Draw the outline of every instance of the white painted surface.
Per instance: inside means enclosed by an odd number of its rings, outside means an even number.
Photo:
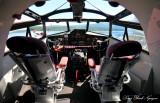
[[[159,94],[160,92],[160,85],[159,81],[160,75],[160,68],[159,70],[160,64],[160,27],[159,23],[160,19],[160,1],[158,0],[115,0],[117,1],[123,6],[132,12],[136,16],[139,21],[140,22],[145,34],[149,51],[150,53],[150,57],[153,68],[153,89],[154,87],[153,93],[155,94]]]

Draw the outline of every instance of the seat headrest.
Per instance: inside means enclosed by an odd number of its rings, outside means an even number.
[[[13,52],[21,53],[26,54],[37,54],[37,49],[39,53],[42,54],[46,54],[48,50],[46,44],[42,41],[38,39],[29,37],[15,36],[17,37],[12,37],[7,40],[7,44],[6,42],[8,48]]]
[[[125,41],[121,42],[118,42],[109,46],[106,53],[106,56],[111,57],[111,55],[114,57],[120,57],[124,56],[135,55],[141,52],[142,51],[142,47],[140,43],[136,41]]]

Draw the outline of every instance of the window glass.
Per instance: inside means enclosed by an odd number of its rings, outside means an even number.
[[[56,33],[67,31],[67,26],[66,22],[58,22],[60,23],[52,22],[46,22],[46,31],[47,35],[55,34]]]
[[[71,31],[75,29],[86,29],[86,26],[87,22],[80,22],[82,23],[74,22],[69,22],[70,29]]]
[[[70,4],[66,1],[68,0],[47,0],[45,4],[44,5],[40,7],[35,7],[37,6],[33,5],[30,7],[28,8],[30,9],[39,14],[39,15],[43,15],[47,13],[54,11],[52,10],[60,9],[69,8],[70,6]]]
[[[35,38],[40,38],[44,35],[43,30],[43,26],[41,25],[37,25],[35,26],[31,26],[30,28],[31,36]]]
[[[133,40],[137,41],[141,44],[143,49],[148,51],[148,47],[146,41],[145,35],[143,31],[134,29],[128,28],[128,32],[129,40]]]
[[[123,40],[124,30],[125,32],[125,27],[114,25],[112,25],[112,37],[117,38],[115,39]]]
[[[22,15],[20,20],[16,19],[15,19],[14,23],[18,23],[28,21],[32,21],[36,19],[34,19],[29,17],[23,14]]]
[[[50,12],[62,9],[70,8],[70,4],[71,3],[67,2],[67,0],[48,0],[44,5],[40,7],[35,7],[37,6],[33,5],[30,7],[28,8],[31,10],[35,12],[40,15],[44,15]],[[123,8],[120,4],[118,7],[114,7],[110,6],[108,2],[104,0],[101,1],[97,0],[85,0],[85,8],[90,9],[96,10],[102,12],[107,13],[105,14],[115,15],[120,12],[124,10],[124,6]],[[64,16],[62,15],[61,15],[62,17]],[[72,17],[73,19],[73,16]]]
[[[84,12],[82,16],[82,20],[83,18],[86,19],[105,19],[107,18],[103,16],[98,14],[92,13]]]
[[[120,12],[124,10],[124,6],[123,8],[120,4],[118,7],[114,7],[110,6],[110,5],[107,0],[106,1],[104,0],[100,1],[102,0],[86,0],[85,3],[85,8],[88,8],[96,10],[101,11],[108,14],[113,15],[115,15]]]
[[[68,12],[66,13],[62,13],[54,15],[49,17],[49,19],[72,19],[73,17],[73,13],[72,12]]]
[[[87,31],[90,31],[102,34],[109,35],[109,23],[107,22],[102,22],[98,23],[94,22],[91,22],[89,25],[89,30]]]
[[[19,29],[15,30],[9,32],[8,38],[10,38],[16,36],[26,36],[26,30],[28,29],[24,28],[23,29]]]
[[[68,12],[66,13],[62,13],[54,15],[49,17],[49,19],[73,19],[73,13],[72,12]],[[105,19],[107,18],[98,14],[92,13],[84,12],[82,16],[82,19]]]
[[[135,15],[134,14],[130,14],[132,15],[129,15],[119,20],[125,21],[134,22],[139,23],[139,22]]]

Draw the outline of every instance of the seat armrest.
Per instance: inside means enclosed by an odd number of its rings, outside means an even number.
[[[67,66],[68,61],[68,57],[64,57],[66,56],[62,57],[59,64],[58,63],[59,68],[62,68]]]

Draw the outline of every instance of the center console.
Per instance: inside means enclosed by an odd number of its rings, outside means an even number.
[[[75,68],[80,68],[84,67],[86,61],[87,55],[88,54],[81,49],[75,49],[75,51],[71,54],[72,66]]]

